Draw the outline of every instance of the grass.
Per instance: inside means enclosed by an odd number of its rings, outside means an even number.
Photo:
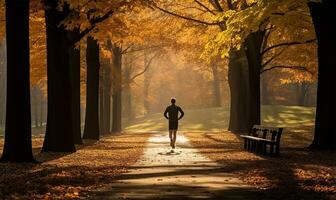
[[[310,126],[314,125],[315,112],[315,108],[311,107],[289,106],[261,106],[262,120],[262,124],[266,125],[275,126],[287,127],[306,126]],[[222,131],[227,130],[229,119],[229,110],[225,108],[206,108],[208,109],[203,109],[185,110],[185,117],[181,120],[179,129],[183,131]],[[155,113],[145,117],[141,117],[137,118],[133,121],[124,125],[124,129],[127,131],[163,131],[167,130],[167,122],[162,113]]]

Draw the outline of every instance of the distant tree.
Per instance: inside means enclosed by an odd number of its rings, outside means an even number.
[[[32,152],[31,129],[30,89],[30,69],[29,46],[29,0],[20,0],[14,1],[10,0],[6,0],[6,24],[7,60],[7,88],[6,115],[5,142],[1,161],[24,162],[35,162]]]
[[[112,125],[112,132],[120,132],[122,128],[121,125],[122,119],[122,78],[121,80],[122,74],[121,68],[122,64],[122,51],[120,47],[113,45],[112,44],[113,59],[113,71],[114,73],[112,85],[113,91],[112,97],[113,99],[113,115],[112,120],[113,118]]]

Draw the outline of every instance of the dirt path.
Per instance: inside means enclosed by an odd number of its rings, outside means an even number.
[[[172,154],[169,144],[169,139],[165,133],[155,133],[149,140],[147,147],[143,155],[136,164],[132,166],[129,173],[119,176],[115,182],[111,184],[111,188],[106,188],[96,193],[93,199],[246,199],[250,199],[253,195],[253,188],[242,183],[242,181],[234,177],[230,174],[221,172],[220,166],[215,162],[205,157],[189,145],[188,139],[182,136],[178,137],[177,147]],[[179,144],[183,144],[183,148],[179,148]]]

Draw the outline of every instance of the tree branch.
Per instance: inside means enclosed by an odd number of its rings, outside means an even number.
[[[264,68],[270,63],[284,52],[287,48],[282,49],[280,52],[277,53],[268,60],[262,64],[262,70]]]
[[[195,2],[200,6],[202,7],[207,11],[214,15],[216,15],[216,13],[215,13],[210,9],[199,1],[198,0],[194,0],[194,2]]]
[[[268,71],[275,69],[291,69],[301,71],[307,72],[311,75],[313,75],[313,73],[306,68],[301,66],[284,66],[278,65],[280,66],[273,66],[269,68],[263,70],[259,73],[261,74]]]
[[[95,18],[91,20],[90,19],[91,26],[80,33],[78,39],[75,43],[79,41],[94,29],[98,23],[100,23],[104,21],[113,15],[114,11],[112,10],[109,11],[102,16],[97,18]]]
[[[220,22],[208,22],[200,20],[185,16],[169,11],[157,6],[158,5],[154,5],[154,7],[163,12],[167,14],[173,15],[173,16],[184,19],[190,21],[196,22],[197,23],[211,26],[216,25],[220,25]]]
[[[224,10],[221,6],[218,0],[210,0],[210,3],[218,10],[216,11],[223,12]]]
[[[150,65],[153,60],[158,54],[154,54],[154,56],[152,56],[148,62],[143,70],[137,74],[133,76],[130,80],[133,81],[135,79],[139,76],[143,74],[147,71],[150,66]]]
[[[294,42],[280,43],[270,47],[264,49],[261,53],[263,55],[269,51],[276,48],[284,46],[296,45],[305,44],[312,43],[316,41],[316,39],[310,39],[312,40],[308,40],[303,42]]]

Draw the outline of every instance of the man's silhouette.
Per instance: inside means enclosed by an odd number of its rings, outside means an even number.
[[[171,105],[167,107],[164,113],[164,117],[169,120],[169,130],[170,146],[174,149],[175,149],[176,135],[176,134],[178,127],[178,120],[182,119],[184,115],[184,113],[182,109],[178,106],[175,105],[176,101],[173,97],[171,100]],[[179,111],[181,115],[179,117],[178,115]]]

